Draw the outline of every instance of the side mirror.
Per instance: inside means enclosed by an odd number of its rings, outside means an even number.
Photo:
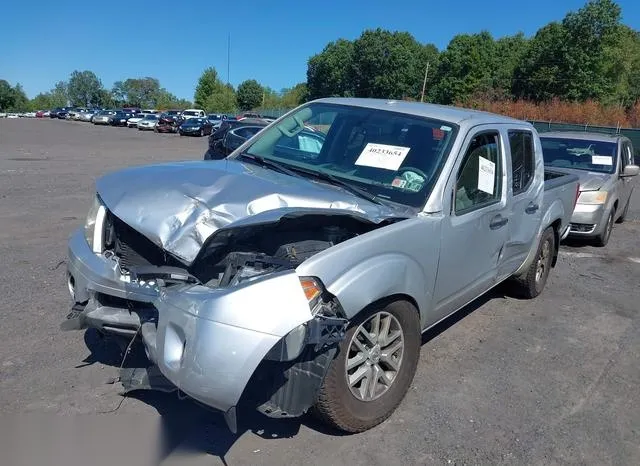
[[[630,165],[632,164],[625,166],[621,175],[621,176],[626,177],[632,177],[638,175],[640,172],[640,167],[637,165]]]

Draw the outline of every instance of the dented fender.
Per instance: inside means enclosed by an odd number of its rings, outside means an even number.
[[[178,286],[163,290],[155,303],[158,313],[156,332],[143,332],[143,339],[149,356],[167,379],[186,394],[207,405],[226,412],[237,404],[252,374],[271,349],[287,334],[312,318],[308,302],[304,294],[297,275],[293,270],[267,276],[230,289],[213,289],[202,286]]]

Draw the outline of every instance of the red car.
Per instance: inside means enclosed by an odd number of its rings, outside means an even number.
[[[43,118],[45,113],[45,111],[44,111],[40,110],[42,111],[37,111],[36,114],[36,118]]]

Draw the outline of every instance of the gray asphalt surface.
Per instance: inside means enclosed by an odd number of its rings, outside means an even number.
[[[126,426],[134,419],[142,423],[164,420],[167,464],[282,464],[587,464],[640,465],[640,189],[636,189],[626,224],[616,225],[609,245],[602,249],[580,244],[563,245],[561,255],[542,296],[529,302],[506,297],[498,288],[425,335],[418,372],[405,401],[387,422],[365,433],[348,436],[329,431],[310,418],[276,422],[254,415],[243,416],[239,436],[228,433],[221,416],[187,400],[178,400],[175,394],[142,394],[122,399],[118,385],[106,383],[115,376],[122,357],[115,346],[101,341],[91,332],[62,332],[57,328],[71,306],[65,283],[66,241],[70,233],[84,222],[96,177],[117,168],[169,160],[202,159],[207,138],[184,138],[59,120],[0,120],[0,380],[0,421],[16,414],[55,414],[54,419],[79,418]],[[127,435],[116,444],[99,446],[103,459],[142,446],[136,435]]]

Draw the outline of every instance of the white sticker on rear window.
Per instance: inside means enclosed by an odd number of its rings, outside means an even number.
[[[410,149],[409,147],[396,146],[374,143],[368,143],[363,150],[356,161],[354,165],[373,167],[394,171],[398,170],[408,153]]]
[[[595,165],[613,165],[613,158],[610,156],[603,156],[593,155],[592,157],[592,161],[591,163]]]
[[[495,163],[489,160],[479,156],[478,188],[479,190],[489,194],[493,195],[494,191],[495,177]]]

